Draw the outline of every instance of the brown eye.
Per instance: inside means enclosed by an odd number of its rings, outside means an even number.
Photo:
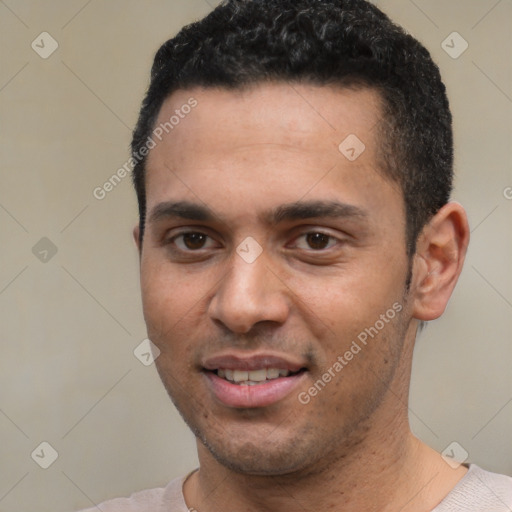
[[[309,247],[310,248],[316,250],[321,250],[327,248],[329,244],[331,237],[323,233],[307,233],[306,236],[306,241]]]
[[[197,250],[203,248],[208,238],[208,236],[201,233],[187,233],[182,235],[183,244],[187,249],[192,250]]]
[[[176,261],[202,261],[208,258],[222,249],[222,244],[217,241],[214,237],[199,231],[184,231],[169,238],[165,243],[168,248],[170,257]]]

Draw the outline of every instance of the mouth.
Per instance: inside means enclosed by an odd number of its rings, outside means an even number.
[[[292,393],[295,388],[299,386],[301,381],[306,377],[307,368],[298,361],[293,361],[279,356],[267,355],[256,355],[249,357],[242,355],[226,355],[212,358],[206,361],[203,366],[203,374],[206,378],[207,386],[217,401],[226,406],[238,408],[252,408],[269,406],[282,400]]]

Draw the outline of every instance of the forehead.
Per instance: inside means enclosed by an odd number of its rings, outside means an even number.
[[[172,126],[168,134],[172,133],[175,144],[185,149],[190,148],[197,152],[222,150],[225,145],[231,146],[253,144],[284,144],[306,150],[310,148],[328,150],[336,149],[344,136],[353,134],[365,139],[371,149],[373,138],[373,129],[381,115],[381,96],[377,91],[369,88],[355,89],[276,82],[278,83],[261,83],[241,89],[209,88],[199,88],[175,91],[163,104],[155,126],[164,126],[170,121]],[[201,144],[197,145],[197,139],[191,131],[201,131]],[[198,104],[192,109],[186,106],[193,102]]]
[[[272,201],[293,202],[307,194],[320,195],[323,200],[342,200],[356,191],[361,198],[380,187],[384,189],[376,201],[387,201],[386,193],[397,194],[397,187],[384,178],[378,167],[379,151],[377,126],[381,115],[381,99],[379,93],[369,88],[355,89],[287,83],[264,83],[240,90],[201,88],[176,91],[163,104],[155,126],[161,133],[148,157],[146,183],[148,210],[160,201],[185,198],[223,207],[234,198],[251,192],[252,207],[273,208]]]

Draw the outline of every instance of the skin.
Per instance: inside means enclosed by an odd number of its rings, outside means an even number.
[[[162,352],[155,362],[169,395],[198,439],[199,469],[183,486],[187,505],[201,512],[226,511],[308,510],[427,511],[436,506],[467,471],[462,466],[454,470],[410,432],[407,406],[413,346],[419,321],[440,317],[461,271],[469,235],[465,212],[456,202],[443,207],[422,232],[412,262],[406,255],[404,200],[399,186],[380,172],[376,124],[381,113],[380,98],[375,91],[277,83],[259,85],[240,91],[201,89],[174,92],[164,103],[157,124],[164,122],[192,96],[199,105],[150,151],[147,164],[147,222],[142,246],[138,244],[139,227],[133,230],[139,248],[143,304],[149,337]],[[269,352],[289,355],[307,369],[298,389],[276,403],[263,407],[232,408],[218,401],[207,386],[202,366],[205,359],[226,350],[242,354]],[[402,308],[306,406],[296,396],[307,391],[348,349],[361,332],[374,325],[395,303]],[[287,204],[333,202],[349,205],[358,215],[329,216],[321,214],[305,218],[271,219],[271,213]],[[206,220],[154,214],[162,203],[185,202],[210,210],[212,217]],[[351,162],[337,148],[350,133],[365,143],[364,153]],[[254,262],[248,264],[235,250],[250,235],[264,250]],[[409,291],[405,285],[409,268],[413,271]]]

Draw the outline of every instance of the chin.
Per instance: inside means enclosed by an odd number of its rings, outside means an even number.
[[[283,450],[283,446],[276,450],[273,450],[266,446],[259,447],[249,442],[244,442],[238,449],[234,446],[229,447],[229,449],[217,448],[205,443],[205,445],[212,455],[218,462],[232,471],[242,474],[264,476],[273,476],[289,474],[301,469],[302,464],[297,459],[296,455],[291,459],[289,450]]]
[[[297,431],[288,432],[288,436],[281,435],[272,439],[272,432],[266,432],[259,435],[253,431],[251,436],[246,435],[242,438],[228,431],[216,432],[216,437],[206,430],[196,431],[195,435],[212,457],[220,464],[235,473],[258,476],[281,476],[304,472],[309,467],[318,463],[321,458],[319,447],[314,443],[306,443],[303,437],[299,436]]]

